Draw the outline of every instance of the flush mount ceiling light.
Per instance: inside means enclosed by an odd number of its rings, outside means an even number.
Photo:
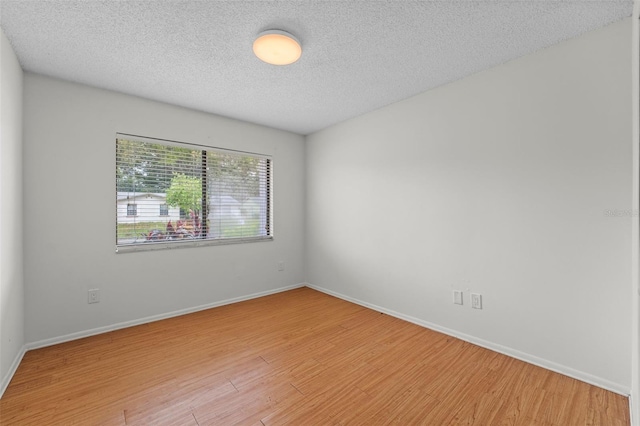
[[[259,34],[253,44],[253,51],[258,58],[267,63],[274,65],[288,65],[294,63],[300,58],[302,51],[299,41],[291,34],[281,30],[268,30]]]

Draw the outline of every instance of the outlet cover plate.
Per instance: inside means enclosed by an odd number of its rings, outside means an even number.
[[[471,295],[471,300],[472,308],[475,309],[482,309],[482,296],[481,294],[473,293]]]
[[[453,293],[453,303],[459,305],[463,305],[463,293],[462,291],[454,290]]]
[[[92,290],[88,290],[88,303],[90,304],[95,303],[99,303],[100,299],[100,293],[99,289],[90,289]]]

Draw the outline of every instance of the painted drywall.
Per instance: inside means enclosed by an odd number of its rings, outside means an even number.
[[[23,268],[23,225],[22,192],[22,138],[23,72],[12,48],[4,33],[0,29],[0,215],[0,395],[2,394],[21,358],[24,341],[24,291]]]
[[[307,137],[306,248],[307,281],[312,285],[452,332],[626,394],[631,387],[631,177],[631,22],[626,20],[318,132]],[[470,309],[470,292],[482,293],[483,310]],[[452,289],[464,290],[464,306],[452,304]]]
[[[631,324],[632,328],[631,379],[630,410],[631,424],[635,426],[640,425],[640,308],[640,215],[633,215],[632,222],[632,317]],[[640,212],[640,77],[640,2],[634,2],[633,14],[631,19],[632,27],[631,53],[632,61],[632,156],[633,161],[632,176],[632,210]]]
[[[24,89],[25,283],[26,313],[25,338],[29,345],[120,324],[273,290],[303,282],[303,232],[304,138],[299,135],[37,75],[26,72]],[[273,159],[273,211],[274,241],[266,242],[115,254],[116,195],[115,190],[115,142],[116,132],[188,142],[271,155]],[[87,289],[100,288],[101,299],[98,304],[87,304]],[[285,261],[285,271],[278,271],[278,263]]]

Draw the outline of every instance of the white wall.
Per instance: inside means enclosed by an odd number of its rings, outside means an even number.
[[[640,289],[639,285],[640,265],[640,219],[637,214],[632,219],[632,335],[631,343],[632,347],[630,410],[632,425],[640,425],[640,335]],[[640,2],[636,1],[634,5],[632,20],[632,38],[631,42],[632,70],[632,149],[633,169],[632,204],[633,210],[640,211],[640,96],[639,92],[640,84]]]
[[[0,29],[0,207],[0,395],[2,394],[21,358],[24,341],[24,295],[23,262],[22,156],[22,138],[23,72],[5,34]]]
[[[25,255],[26,341],[30,344],[116,324],[281,288],[303,282],[304,137],[298,135],[155,102],[26,73],[24,90],[25,220]],[[188,142],[273,155],[274,173],[274,241],[254,243],[120,254],[115,254],[115,144],[116,132]],[[97,304],[87,304],[87,289],[100,288],[102,300]],[[83,206],[81,215],[69,215],[68,206],[71,199]],[[286,270],[279,273],[276,263],[285,260]]]
[[[631,22],[626,20],[326,129],[307,138],[307,241],[307,280],[313,285],[396,313],[623,393],[629,393],[631,382],[631,217],[606,217],[603,211],[631,209]],[[477,292],[483,295],[483,310],[471,310],[469,292]],[[465,290],[465,306],[452,305],[452,289]]]

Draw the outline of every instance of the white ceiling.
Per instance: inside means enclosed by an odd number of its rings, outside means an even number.
[[[0,5],[0,23],[25,70],[287,130],[302,134],[308,134],[336,123],[466,76],[630,16],[633,8],[633,0],[581,1],[516,1],[188,1],[28,1],[1,0]],[[303,44],[303,56],[298,62],[286,67],[271,66],[260,61],[252,53],[252,42],[260,31],[276,28],[292,32]]]

